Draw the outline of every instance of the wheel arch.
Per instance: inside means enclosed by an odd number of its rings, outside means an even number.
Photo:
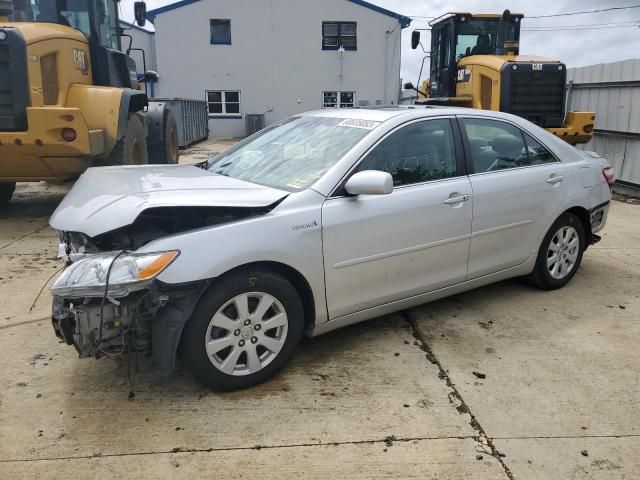
[[[591,243],[592,230],[591,227],[590,215],[589,211],[585,208],[581,206],[574,206],[564,211],[563,213],[571,213],[578,217],[581,222],[582,223],[585,235],[585,251]]]
[[[311,286],[305,276],[296,269],[284,263],[275,261],[256,261],[237,266],[225,272],[214,279],[214,283],[218,280],[230,274],[247,269],[266,269],[278,273],[287,279],[298,293],[303,304],[304,314],[304,326],[305,330],[314,326],[316,318],[315,304],[315,300]]]
[[[557,215],[553,217],[539,238],[536,249],[532,254],[537,255],[541,245],[552,227],[559,218],[566,213],[574,214],[580,220],[585,232],[585,251],[590,244],[591,235],[592,235],[590,220],[590,214],[587,209],[578,205],[563,208]]]
[[[305,276],[296,269],[284,263],[275,261],[256,261],[239,265],[207,281],[200,293],[189,301],[190,307],[187,318],[174,333],[170,332],[164,332],[163,337],[169,338],[171,347],[167,352],[173,352],[169,356],[161,355],[154,356],[160,367],[155,370],[161,375],[166,375],[174,370],[177,353],[184,341],[184,328],[200,299],[210,288],[214,288],[220,282],[224,282],[224,277],[249,269],[260,269],[278,273],[287,279],[300,296],[303,305],[304,319],[304,330],[313,328],[316,318],[315,301],[312,289]]]
[[[124,135],[126,130],[127,122],[130,113],[141,112],[148,104],[148,99],[146,93],[137,90],[129,89],[123,89],[120,103],[120,107],[118,119],[117,140],[121,139]],[[146,122],[143,122],[145,125],[146,130]]]
[[[148,150],[154,146],[160,144],[165,141],[164,140],[165,131],[164,124],[166,122],[167,112],[172,109],[165,102],[155,101],[148,102],[148,109],[146,113],[147,122],[147,130],[148,134],[147,139],[147,146]]]

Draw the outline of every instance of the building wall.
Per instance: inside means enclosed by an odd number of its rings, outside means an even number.
[[[615,170],[617,179],[640,188],[640,58],[623,61],[568,69],[567,73],[569,82],[568,105],[570,111],[594,111],[596,115],[594,134],[592,141],[578,147],[587,150],[594,150],[609,160]]]
[[[157,64],[160,75],[159,91],[161,96],[174,97],[205,98],[205,90],[240,90],[242,114],[265,113],[266,125],[293,114],[322,107],[324,91],[356,91],[355,105],[397,104],[400,90],[400,24],[397,19],[344,0],[203,0],[158,15],[155,20]],[[322,49],[322,21],[357,21],[357,51],[340,52]],[[240,119],[210,119],[211,137],[236,137],[245,135],[244,117]],[[209,19],[231,19],[231,45],[210,45]]]

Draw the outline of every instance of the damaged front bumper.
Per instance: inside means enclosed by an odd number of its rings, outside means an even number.
[[[55,334],[62,341],[75,347],[81,358],[111,356],[134,352],[149,360],[149,368],[152,374],[163,376],[172,373],[175,367],[176,355],[181,334],[185,324],[190,317],[200,297],[208,285],[208,280],[176,285],[155,281],[146,288],[117,299],[106,297],[93,297],[53,296],[52,311],[52,323]]]

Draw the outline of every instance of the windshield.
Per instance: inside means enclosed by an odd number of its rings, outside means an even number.
[[[474,55],[488,55],[497,54],[497,40],[500,22],[500,19],[473,19],[465,22],[461,22],[457,24],[458,32],[456,38],[456,62],[465,56]],[[513,22],[507,22],[505,40],[518,40],[517,35],[517,28],[520,24]]]
[[[81,31],[89,39],[92,34],[92,22],[95,26],[96,35],[102,45],[108,47],[118,49],[117,22],[117,14],[114,0],[96,0],[95,5],[95,22],[92,21],[93,0],[13,0],[13,12],[9,20],[18,21],[55,23],[71,27]]]
[[[315,182],[347,152],[381,122],[336,118],[304,116],[289,118],[273,125],[210,160],[206,167],[210,171],[245,181],[293,192],[303,190]]]

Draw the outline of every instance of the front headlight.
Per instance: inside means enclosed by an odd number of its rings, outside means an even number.
[[[142,253],[104,254],[90,255],[80,259],[67,267],[50,289],[53,295],[65,297],[102,297],[105,292],[108,271],[111,265],[108,282],[109,284],[107,296],[112,297],[121,297],[145,287],[159,274],[172,263],[179,254],[179,250],[153,253]]]

